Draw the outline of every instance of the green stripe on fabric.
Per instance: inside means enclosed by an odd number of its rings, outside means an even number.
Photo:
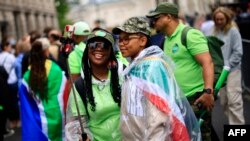
[[[167,70],[168,66],[169,67],[162,59],[154,58],[145,58],[147,59],[142,59],[144,60],[140,62],[132,69],[131,69],[130,73],[135,76],[143,79],[154,84],[156,84],[160,86],[160,87],[164,89],[164,91],[168,93],[169,92],[168,81],[168,77],[169,73]],[[143,72],[140,70],[144,70]]]
[[[58,99],[58,94],[60,90],[62,84],[63,74],[60,68],[56,64],[49,60],[48,61],[47,59],[45,64],[48,78],[48,97],[49,97],[48,101],[44,100],[42,102],[44,109],[45,115],[47,120],[48,134],[49,139],[55,141],[62,141],[63,134],[62,133],[63,126],[62,123],[62,114],[60,109],[60,105]],[[30,70],[26,71],[23,77],[23,78],[29,85]]]
[[[47,119],[48,133],[49,138],[54,141],[62,141],[62,122],[62,114],[60,109],[60,105],[58,99],[58,93],[59,93],[62,81],[62,74],[63,74],[61,70],[56,64],[51,61],[51,65],[46,65],[46,70],[50,70],[50,72],[48,74],[48,97],[49,97],[48,101],[43,101],[43,103],[45,114]],[[48,68],[48,66],[49,66],[52,68]],[[57,123],[61,123],[61,124],[59,124]]]
[[[26,81],[27,84],[29,84],[30,70],[29,69],[24,73],[23,77],[24,81]]]

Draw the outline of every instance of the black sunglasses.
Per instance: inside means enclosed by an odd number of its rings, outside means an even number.
[[[162,15],[160,14],[152,18],[153,23],[154,22],[157,22],[160,17],[161,19]]]
[[[95,41],[96,42],[92,42],[88,43],[88,48],[93,49],[95,49],[99,47],[99,48],[108,50],[110,47],[110,45],[109,44],[105,42],[101,42]]]

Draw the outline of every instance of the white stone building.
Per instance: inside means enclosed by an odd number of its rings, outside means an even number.
[[[205,14],[209,12],[210,12],[209,5],[220,1],[222,3],[229,2],[233,2],[236,0],[179,0],[79,0],[79,4],[72,6],[71,10],[68,14],[68,19],[70,19],[74,22],[82,20],[85,21],[91,25],[91,27],[94,27],[94,21],[97,19],[104,21],[104,26],[110,28],[119,25],[124,22],[124,21],[130,17],[135,16],[144,16],[151,10],[155,9],[157,3],[164,1],[167,1],[176,3],[179,5],[181,13],[191,16],[193,16],[196,12],[199,14]],[[75,1],[73,0],[68,0],[71,1]]]
[[[54,0],[0,0],[0,30],[1,28],[0,34],[0,38],[1,40],[3,36],[11,36],[17,39],[19,38],[25,34],[33,30],[37,30],[40,32],[42,32],[44,28],[48,26],[52,26],[56,28],[58,27],[57,14],[56,16],[55,4]]]
[[[113,27],[119,25],[125,21],[127,19],[133,16],[144,16],[146,12],[147,14],[152,8],[156,7],[155,0],[108,0],[104,3],[104,2],[99,3],[95,1],[82,0],[79,5],[75,6],[74,5],[68,15],[68,19],[70,19],[74,21],[74,22],[82,20],[85,21],[90,24],[93,29],[95,20],[99,19],[105,23],[102,24],[106,27]]]

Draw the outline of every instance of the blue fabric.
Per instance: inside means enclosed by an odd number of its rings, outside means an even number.
[[[22,62],[24,54],[22,53],[18,55],[14,64],[15,68],[15,72],[17,77],[18,83],[18,87],[22,86],[21,85],[22,79]]]
[[[154,45],[158,46],[163,50],[164,41],[165,39],[165,35],[162,33],[158,33],[156,34],[152,36],[151,35],[150,41],[151,39],[151,44]]]
[[[48,141],[48,139],[44,133],[42,132],[42,128],[40,114],[37,104],[28,92],[27,87],[24,87],[26,86],[22,84],[20,87],[19,91],[20,101],[21,102],[21,111],[22,117],[27,117],[21,119],[22,125],[22,141],[28,141],[32,140],[41,141]],[[22,110],[22,109],[26,109],[24,110]]]

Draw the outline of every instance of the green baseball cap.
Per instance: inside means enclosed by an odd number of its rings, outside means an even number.
[[[146,16],[146,17],[151,18],[156,16],[160,14],[169,14],[178,15],[179,11],[177,5],[174,4],[169,2],[164,2],[162,3],[161,3],[157,6],[155,10],[151,12],[147,15]]]
[[[115,43],[113,35],[110,33],[103,30],[97,30],[93,32],[88,36],[87,45],[88,44],[88,40],[89,41],[95,38],[103,38],[107,40],[107,41],[111,43],[112,46],[114,46],[114,41]]]
[[[146,19],[142,17],[133,17],[129,19],[121,26],[115,28],[111,31],[115,34],[120,34],[122,31],[128,33],[142,33],[146,35],[150,36],[150,29],[148,21]]]
[[[76,22],[73,26],[74,29],[73,32],[74,35],[89,35],[91,32],[89,25],[85,22],[81,21],[80,22]]]

